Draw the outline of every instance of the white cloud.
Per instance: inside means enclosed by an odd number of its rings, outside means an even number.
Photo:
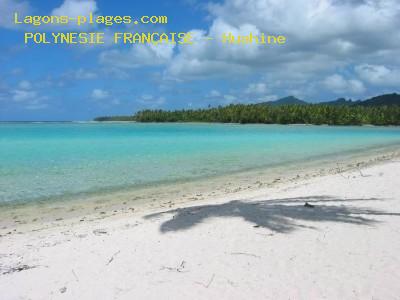
[[[120,50],[114,49],[105,51],[100,54],[100,62],[106,65],[122,68],[135,68],[143,66],[160,65],[167,63],[172,58],[174,51],[174,44],[161,44],[157,45],[149,44],[144,45],[140,44],[138,45],[133,45],[128,51],[124,50]]]
[[[28,110],[35,110],[44,109],[48,107],[48,105],[46,103],[42,102],[42,99],[35,99],[26,104],[24,108]]]
[[[246,86],[239,86],[237,91],[222,91],[214,95],[210,92],[206,97],[220,97],[222,101],[235,101],[232,97],[255,100],[273,98],[284,93],[308,96],[320,89],[319,83],[333,93],[365,94],[369,84],[378,87],[394,87],[400,84],[400,18],[400,1],[390,0],[223,0],[207,5],[210,25],[206,30],[193,29],[194,45],[135,45],[109,49],[105,49],[99,56],[100,68],[95,71],[79,69],[69,75],[75,79],[94,79],[118,74],[121,79],[131,78],[134,69],[143,66],[156,66],[165,67],[164,72],[157,68],[159,84],[175,84],[171,80],[177,81],[194,80],[210,80],[223,77],[230,79],[244,77],[250,75],[245,82],[254,81]],[[287,38],[287,42],[284,46],[248,45],[223,45],[218,41],[222,33],[228,33],[244,35],[249,33],[284,34]],[[52,14],[87,15],[90,11],[97,12],[98,8],[96,0],[59,0],[60,6],[48,12]],[[28,1],[0,0],[0,26],[6,26],[6,18],[15,8],[22,12],[31,10]],[[166,100],[152,95],[153,99],[141,97],[137,100],[141,103],[151,102],[160,103]],[[108,91],[97,89],[107,94],[92,95],[111,101],[114,97]],[[16,90],[35,92],[31,87],[19,85]],[[354,70],[357,77],[350,77],[348,70]],[[112,75],[105,75],[107,69]],[[15,97],[24,97],[23,93]],[[205,38],[214,37],[212,41]]]
[[[65,0],[59,7],[52,9],[51,15],[56,16],[67,16],[71,18],[76,18],[82,16],[88,18],[90,13],[96,14],[98,8],[95,0]],[[54,30],[53,27],[57,27],[57,30],[62,30],[62,31],[74,29],[80,31],[88,30],[92,30],[98,26],[95,24],[89,24],[88,22],[78,25],[77,20],[73,20],[66,24],[45,25],[40,27],[43,30]],[[79,48],[84,50],[93,49],[99,47],[109,46],[108,42],[107,44],[102,44],[90,45],[80,44]],[[104,31],[106,37],[108,34],[108,30]]]
[[[28,81],[27,80],[24,80],[20,81],[18,85],[20,89],[27,90],[31,89],[32,88],[32,84]]]
[[[227,94],[222,97],[228,102],[232,102],[236,100],[237,98],[236,96],[228,94]]]
[[[14,13],[16,12],[21,16],[28,15],[31,10],[31,8],[28,1],[10,0],[1,0],[0,3],[0,27],[12,28],[15,26],[14,21]]]
[[[153,96],[149,94],[145,94],[141,96],[141,99],[145,101],[152,100],[153,98]]]
[[[113,98],[112,100],[111,98],[110,104],[114,105],[118,105],[122,103],[121,102],[119,99],[115,98]]]
[[[14,107],[19,109],[28,110],[34,110],[43,109],[48,106],[47,100],[51,98],[41,94],[40,90],[35,87],[36,85],[27,80],[23,80],[12,86],[2,81],[2,78],[0,76],[0,111],[8,110],[9,107]]]
[[[126,71],[116,67],[110,66],[106,66],[108,67],[105,67],[100,70],[102,75],[106,77],[106,78],[110,78],[122,80],[126,80],[130,78],[130,74]]]
[[[260,82],[258,83],[250,83],[246,89],[235,88],[231,89],[226,93],[222,93],[217,90],[212,90],[205,95],[206,99],[215,103],[226,105],[227,104],[238,102],[247,102],[252,103],[269,101],[278,99],[278,96],[273,94],[268,94],[268,90],[265,83]]]
[[[12,99],[16,102],[23,102],[31,100],[37,97],[37,92],[23,89],[16,89],[15,91],[14,89],[12,93],[13,95]]]
[[[26,106],[36,106],[40,104],[44,100],[48,98],[40,95],[39,94],[37,90],[36,90],[31,82],[27,80],[23,80],[18,83],[16,88],[10,90],[11,98],[14,102],[23,104]]]
[[[274,101],[278,99],[279,97],[276,95],[266,95],[264,96],[263,96],[257,99],[258,101],[263,102]]]
[[[355,67],[356,73],[364,80],[374,85],[383,86],[400,86],[400,69],[390,68],[383,65],[377,65],[363,64]]]
[[[96,88],[97,89],[93,89],[91,93],[91,98],[95,100],[102,100],[106,99],[110,97],[110,93],[107,91],[102,89]]]
[[[95,79],[97,78],[97,73],[80,68],[80,69],[77,70],[75,74],[76,79],[80,80],[84,80]]]
[[[31,6],[28,1],[20,0],[0,0],[0,27],[3,27],[15,29],[24,29],[29,28],[35,31],[50,31],[55,26],[57,26],[58,30],[65,30],[73,28],[83,30],[87,29],[89,25],[91,27],[95,26],[87,23],[78,26],[75,21],[72,22],[71,20],[69,24],[56,25],[42,24],[40,27],[14,23],[14,13],[18,13],[19,19],[20,20],[27,15],[33,14],[34,9]],[[74,18],[81,16],[88,17],[91,11],[94,15],[97,11],[97,4],[95,0],[66,0],[58,7],[53,9],[49,14],[53,16],[66,16]]]
[[[119,105],[121,102],[117,97],[107,90],[105,90],[100,88],[96,88],[94,89],[93,89],[90,95],[90,99],[91,99],[97,104],[104,107],[107,107],[111,105]]]
[[[165,103],[166,101],[165,97],[161,96],[159,96],[157,97],[150,94],[143,94],[138,98],[136,99],[138,103],[143,104],[147,106],[154,107],[152,108],[157,107]]]
[[[52,15],[57,16],[67,16],[77,18],[75,17],[82,16],[87,16],[91,13],[95,13],[97,10],[97,5],[95,0],[64,0],[64,2],[58,7],[54,9],[51,13]]]
[[[325,0],[251,0],[245,1],[234,0],[225,1],[221,4],[210,4],[209,9],[211,14],[234,26],[249,23],[255,25],[262,31],[280,33],[287,35],[299,46],[300,42],[304,41],[303,47],[309,48],[308,42],[315,42],[317,47],[324,43],[334,41],[341,41],[342,45],[353,40],[354,34],[369,33],[367,37],[357,36],[363,40],[354,41],[360,44],[364,43],[373,44],[369,40],[371,36],[380,35],[386,31],[397,32],[395,25],[400,23],[398,19],[400,6],[399,2],[395,0],[351,1]],[[391,39],[390,35],[385,38]]]
[[[13,68],[10,73],[10,74],[14,76],[18,76],[22,74],[23,74],[23,69],[21,68]]]
[[[327,77],[323,82],[326,88],[327,88],[331,91],[338,94],[345,93],[356,94],[360,94],[366,91],[364,84],[360,81],[356,79],[353,79],[347,80],[342,76],[338,74],[334,74],[332,75]]]
[[[167,68],[167,76],[182,80],[203,79],[219,76],[231,77],[240,74],[268,74],[271,80],[282,80],[291,77],[300,81],[308,79],[317,80],[321,75],[339,68],[365,60],[377,59],[394,63],[395,59],[400,65],[400,58],[389,54],[400,52],[400,2],[393,0],[356,1],[320,0],[227,0],[220,3],[214,3],[207,6],[213,20],[208,31],[195,30],[191,31],[198,36],[198,42],[190,46],[180,45],[179,51]],[[287,44],[282,46],[250,45],[226,45],[218,42],[222,34],[230,31],[233,35],[254,33],[281,34],[287,36]],[[358,80],[348,83],[355,92],[364,89]],[[205,37],[213,37],[215,41],[201,41]]]
[[[366,89],[363,83],[359,80],[353,79],[354,80],[349,80],[348,83],[349,87],[349,91],[354,94],[361,94],[365,92],[366,90]]]
[[[247,66],[244,66],[231,63],[227,61],[203,60],[199,59],[195,57],[187,58],[188,57],[177,56],[168,66],[163,78],[168,79],[178,80],[187,79],[206,79],[222,77],[227,75],[231,77],[238,76],[242,76],[245,74],[249,74],[250,70]]]
[[[206,97],[208,98],[212,98],[221,97],[221,93],[217,90],[211,90]]]
[[[20,106],[25,109],[30,110],[34,110],[43,109],[48,106],[45,100],[49,99],[48,97],[40,95],[37,91],[32,89],[32,84],[27,81],[22,81],[18,84],[18,88],[14,89],[9,92],[12,101]]]
[[[254,94],[258,95],[267,93],[268,89],[267,90],[267,85],[264,83],[252,83],[250,84],[249,84],[245,91],[246,94]]]

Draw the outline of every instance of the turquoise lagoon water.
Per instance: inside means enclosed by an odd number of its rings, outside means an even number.
[[[0,203],[52,199],[62,196],[156,185],[162,182],[171,182],[232,173],[250,169],[314,159],[321,156],[353,151],[362,151],[367,149],[400,143],[400,128],[366,127],[293,126],[263,125],[182,124],[92,123],[52,123],[48,124],[20,123],[2,123],[0,127]]]

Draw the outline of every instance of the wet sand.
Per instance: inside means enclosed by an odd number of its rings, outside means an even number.
[[[160,187],[159,192],[146,199],[146,190],[133,196],[131,191],[90,199],[83,203],[77,200],[4,208],[1,213],[0,244],[0,289],[5,299],[140,299],[260,299],[339,299],[395,299],[399,295],[400,263],[398,256],[400,249],[400,191],[399,187],[400,161],[397,151],[319,164],[270,174],[260,171],[221,178],[212,182],[183,183],[179,186]]]

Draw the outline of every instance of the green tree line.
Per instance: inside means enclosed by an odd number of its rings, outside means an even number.
[[[244,104],[229,105],[229,106],[204,109],[178,110],[171,111],[161,110],[142,110],[131,116],[100,117],[95,119],[97,121],[126,121],[149,122],[205,122],[238,123],[244,124],[251,123],[274,124],[310,124],[319,125],[323,124],[334,125],[362,125],[366,124],[377,125],[400,125],[400,106],[396,105],[392,106],[347,106],[317,105],[313,104],[303,105],[289,105],[275,106],[255,104],[244,105]]]

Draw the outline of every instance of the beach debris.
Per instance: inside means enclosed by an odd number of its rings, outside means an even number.
[[[106,234],[108,234],[108,231],[104,229],[95,229],[94,231],[93,229],[93,234],[97,235],[98,236]]]
[[[6,266],[4,267],[0,266],[0,271],[2,275],[13,274],[11,273],[20,272],[26,270],[32,269],[37,267],[38,266],[20,265],[16,265],[18,266],[10,267]]]
[[[210,279],[207,284],[205,284],[201,282],[194,282],[197,284],[204,286],[205,288],[209,288],[213,281],[215,277],[215,275],[214,273]]]
[[[112,256],[106,264],[107,265],[108,265],[114,260],[115,256],[119,254],[120,252],[120,250],[117,251],[117,252],[112,255]]]
[[[357,164],[356,166],[359,172],[361,177],[369,177],[372,175],[366,175],[362,172],[361,168],[363,164],[361,163],[357,163]]]
[[[59,289],[60,293],[65,293],[67,289],[66,287],[63,287]]]
[[[211,284],[213,281],[215,277],[215,274],[213,274],[210,280],[206,286],[207,289]]]
[[[273,236],[276,235],[272,233],[266,234],[256,232],[256,234],[267,237],[269,236]]]
[[[241,255],[253,257],[257,258],[261,258],[262,257],[251,253],[239,252],[233,252],[229,254],[234,255]]]
[[[71,270],[73,275],[78,283],[79,281],[79,279],[74,270],[73,269]]]
[[[136,222],[134,224],[130,223],[125,224],[124,226],[126,229],[133,228],[141,224],[142,223]]]
[[[185,271],[183,271],[185,267],[186,263],[184,259],[178,267],[174,267],[162,266],[160,270],[166,270],[180,272],[178,273],[182,273]]]
[[[346,172],[345,171],[340,165],[341,164],[343,164],[338,162],[336,163],[337,167],[337,174],[338,174],[342,177],[346,179],[348,179],[351,177],[343,175],[342,173]]]
[[[304,207],[309,208],[314,208],[315,206],[310,204],[307,202],[305,202]]]

